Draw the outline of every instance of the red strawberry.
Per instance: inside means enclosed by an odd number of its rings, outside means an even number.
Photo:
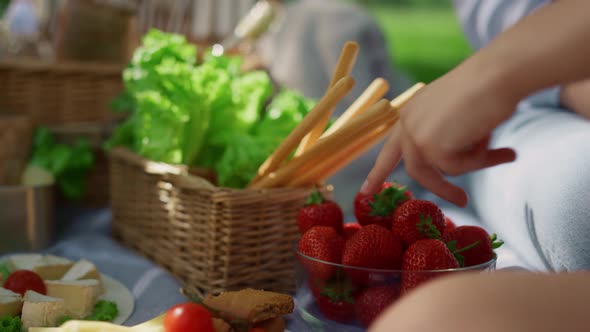
[[[343,235],[346,241],[347,240],[349,239],[361,229],[361,225],[357,223],[345,223],[343,227]]]
[[[452,252],[442,241],[435,239],[425,239],[416,241],[408,247],[403,257],[402,269],[404,270],[402,277],[402,287],[401,291],[403,295],[410,290],[431,279],[445,274],[442,272],[419,272],[422,271],[443,270],[456,268],[460,267],[459,263]]]
[[[445,223],[444,216],[440,208],[432,202],[424,200],[410,200],[402,204],[395,212],[392,230],[394,234],[398,236],[402,240],[405,247],[407,247],[417,240],[431,238],[440,239],[445,229]]]
[[[359,192],[356,196],[354,202],[354,212],[358,222],[362,225],[376,224],[390,230],[393,219],[393,213],[398,206],[405,201],[413,199],[412,193],[403,186],[397,183],[386,182],[382,184],[380,193],[373,195],[364,194]]]
[[[369,327],[375,319],[399,297],[400,293],[399,287],[393,286],[381,286],[377,287],[369,288],[363,291],[356,299],[356,304],[355,308],[357,320],[365,327]]]
[[[303,234],[312,227],[317,226],[329,226],[334,228],[339,233],[341,233],[343,225],[343,213],[339,205],[333,201],[325,199],[319,191],[314,190],[308,198],[304,206],[298,210],[297,221],[300,233]]]
[[[302,237],[298,244],[298,251],[304,255],[320,260],[328,262],[337,263],[341,263],[342,254],[345,241],[336,231],[334,228],[326,226],[316,226],[307,231]],[[313,261],[302,257],[303,264],[309,271],[311,275],[324,280],[330,279],[336,270],[335,266]]]
[[[450,233],[453,231],[457,228],[456,224],[447,216],[444,217],[445,221],[445,234]]]
[[[369,225],[362,228],[346,242],[344,249],[342,261],[344,265],[359,267],[379,269],[398,269],[401,267],[402,247],[400,240],[390,231],[376,225]],[[347,271],[356,283],[366,283],[369,276],[366,272],[351,269]]]
[[[491,236],[482,228],[477,226],[459,226],[452,232],[445,236],[445,240],[450,248],[453,249],[462,256],[463,262],[462,266],[474,266],[488,262],[494,258],[494,249],[498,248],[504,243],[501,241],[496,241],[496,237],[495,234]]]
[[[343,323],[349,323],[353,321],[355,316],[355,304],[353,291],[354,289],[350,281],[330,282],[322,282],[318,280],[314,282],[310,280],[310,288],[319,310],[326,318]]]

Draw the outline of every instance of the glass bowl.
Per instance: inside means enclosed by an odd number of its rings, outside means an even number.
[[[495,270],[496,264],[496,256],[488,262],[474,266],[443,270],[419,271],[385,270],[362,268],[327,262],[304,255],[294,248],[297,260],[296,287],[296,301],[297,313],[309,327],[310,330],[328,332],[332,331],[345,332],[357,332],[364,331],[369,324],[380,311],[384,301],[390,304],[425,282],[438,277],[452,273],[479,271],[485,273]]]

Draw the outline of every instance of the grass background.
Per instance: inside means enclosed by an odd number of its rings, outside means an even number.
[[[457,65],[471,53],[470,47],[462,31],[449,1],[407,0],[391,0],[389,1],[366,1],[362,3],[373,15],[382,28],[388,42],[391,58],[398,68],[406,72],[415,80],[426,82],[430,82],[448,71]]]

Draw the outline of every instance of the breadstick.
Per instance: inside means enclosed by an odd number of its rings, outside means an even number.
[[[312,167],[314,162],[319,161],[336,152],[343,148],[343,145],[372,130],[392,117],[393,109],[388,100],[381,100],[368,110],[351,121],[340,130],[322,140],[313,146],[309,151],[298,157],[295,157],[275,172],[253,184],[252,188],[266,188],[275,187],[286,183],[293,177],[304,172],[307,169]]]
[[[405,91],[400,94],[391,101],[391,105],[395,108],[397,109],[401,109],[410,99],[412,99],[419,90],[426,86],[424,83],[420,82],[415,84],[411,87]]]
[[[390,131],[393,126],[397,121],[399,117],[397,116],[383,124],[370,133],[358,139],[352,144],[343,149],[336,154],[329,156],[324,160],[313,166],[311,170],[305,172],[302,176],[294,177],[287,185],[292,187],[313,185],[321,182],[333,175],[343,168],[351,162],[365,153],[381,141]]]
[[[426,84],[422,83],[417,83],[409,89],[405,91],[391,101],[392,107],[396,110],[395,116],[388,120],[387,123],[368,134],[357,140],[352,144],[332,155],[325,158],[313,166],[314,167],[301,176],[292,178],[288,185],[293,186],[312,185],[321,182],[334,174],[370,149],[385,137],[399,118],[399,113],[396,111],[400,109]],[[331,128],[337,124],[335,123]]]
[[[332,77],[329,87],[333,86],[335,83],[343,77],[350,75],[358,54],[359,47],[358,43],[351,41],[345,43],[340,55],[337,65]],[[329,121],[335,106],[335,104],[324,116],[321,120],[317,122],[313,129],[304,137],[296,151],[295,156],[301,155],[313,145],[323,133]]]
[[[332,125],[320,138],[325,138],[339,129],[346,123],[369,108],[386,94],[389,88],[388,82],[382,78],[377,78],[366,89],[350,106]]]
[[[285,160],[305,135],[323,118],[325,114],[331,112],[331,110],[352,88],[355,82],[351,77],[347,76],[337,82],[333,87],[328,90],[326,94],[304,118],[300,123],[288,136],[273,153],[260,167],[257,175],[250,184],[250,186],[257,182],[260,178],[276,170]]]
[[[358,54],[359,46],[357,42],[351,41],[347,41],[343,47],[336,67],[331,80],[329,87],[331,87],[334,85],[342,78],[350,75]]]

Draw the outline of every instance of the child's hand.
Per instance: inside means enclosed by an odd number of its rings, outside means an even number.
[[[488,142],[492,130],[513,113],[518,99],[510,95],[509,86],[495,77],[500,77],[487,68],[478,69],[476,65],[468,61],[451,72],[423,89],[400,112],[400,119],[382,150],[361,191],[368,193],[374,193],[403,156],[408,175],[437,195],[459,206],[465,206],[468,199],[466,193],[460,188],[445,180],[444,175],[453,176],[480,169],[514,161],[516,156],[512,148],[489,149]]]

